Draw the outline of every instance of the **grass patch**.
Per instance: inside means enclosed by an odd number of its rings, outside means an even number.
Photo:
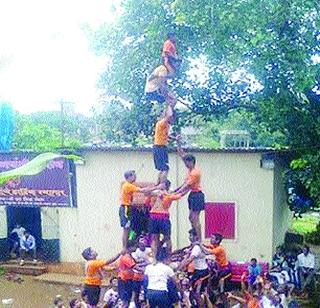
[[[301,218],[295,219],[294,219],[292,223],[291,229],[295,232],[296,232],[300,234],[304,234],[312,232],[316,230],[316,227],[319,222],[319,220],[317,217],[311,216],[306,216],[306,215]]]

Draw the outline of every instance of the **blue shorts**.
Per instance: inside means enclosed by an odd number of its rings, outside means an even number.
[[[121,205],[119,209],[120,224],[122,228],[129,228],[131,225],[131,212],[129,207],[127,206]]]
[[[156,170],[161,171],[168,171],[169,169],[168,151],[167,146],[163,145],[164,146],[158,145],[154,145],[153,148],[153,155],[154,163]]]
[[[166,101],[164,96],[157,91],[153,91],[153,92],[146,93],[147,102],[148,101],[157,101],[157,102],[162,104]]]
[[[132,281],[130,280],[126,281],[119,279],[118,280],[118,291],[119,297],[122,301],[126,302],[130,302],[132,295],[133,290],[132,287]]]
[[[150,219],[149,228],[149,233],[154,234],[162,234],[165,236],[170,237],[171,233],[171,223],[169,219],[156,219],[152,218]]]

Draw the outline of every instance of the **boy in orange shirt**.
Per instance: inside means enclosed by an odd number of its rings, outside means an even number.
[[[190,154],[185,154],[181,147],[180,138],[181,137],[177,138],[178,152],[179,155],[182,159],[185,165],[188,170],[187,176],[183,185],[176,190],[177,193],[182,193],[183,195],[190,191],[188,196],[189,216],[189,220],[193,229],[195,229],[201,242],[201,234],[200,213],[204,210],[205,206],[205,197],[202,191],[201,186],[201,171],[196,166],[196,157]]]
[[[153,156],[155,168],[159,171],[158,183],[163,183],[167,178],[168,173],[169,169],[168,152],[168,148],[167,147],[169,139],[176,140],[175,137],[169,135],[169,131],[172,124],[174,123],[175,117],[173,108],[169,105],[166,110],[162,118],[158,120],[155,126],[155,130],[153,150]]]
[[[136,275],[137,278],[139,272],[143,273],[143,270],[135,260],[132,255],[136,248],[131,240],[128,244],[128,247],[123,255],[119,258],[118,273],[118,288],[119,296],[121,300],[124,307],[128,307],[130,303],[132,295],[135,290],[133,281]],[[135,295],[136,304],[140,305],[139,304],[136,299],[138,298]]]
[[[151,244],[153,255],[156,256],[159,247],[160,239],[160,234],[164,235],[164,241],[167,246],[167,251],[171,254],[172,247],[171,240],[171,226],[169,209],[173,201],[181,200],[182,194],[171,194],[168,192],[171,184],[169,180],[166,180],[163,184],[164,188],[155,195],[149,198],[149,199],[146,203],[151,205],[152,207],[150,211],[150,217],[149,232],[152,236],[152,244]]]
[[[101,289],[101,285],[103,277],[103,268],[117,260],[119,258],[120,254],[109,260],[97,260],[97,252],[90,247],[83,250],[82,255],[86,261],[85,272],[86,275],[84,283],[84,290],[87,295],[89,303],[92,307],[96,307],[99,301]]]
[[[217,265],[218,269],[218,276],[219,280],[224,277],[225,277],[231,273],[231,266],[227,258],[227,255],[225,249],[221,244],[223,238],[221,234],[217,233],[213,233],[210,240],[210,245],[204,245],[203,249],[207,254],[211,254],[215,256],[215,261]],[[221,285],[220,288],[222,287]]]
[[[145,193],[150,192],[158,188],[153,186],[151,187],[147,187],[141,188],[133,184],[136,180],[136,174],[134,170],[124,172],[125,181],[121,188],[121,205],[119,210],[120,224],[123,229],[123,234],[122,239],[123,249],[127,248],[128,239],[131,222],[131,217],[130,208],[134,193],[139,192]]]

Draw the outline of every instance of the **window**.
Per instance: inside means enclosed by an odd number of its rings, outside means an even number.
[[[224,238],[231,239],[235,239],[236,233],[236,206],[234,202],[207,202],[205,206],[205,237],[208,238],[214,233],[220,233]]]

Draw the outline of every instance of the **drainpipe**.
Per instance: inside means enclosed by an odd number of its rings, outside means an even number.
[[[177,249],[180,245],[179,240],[180,236],[179,238],[180,233],[179,228],[179,209],[181,200],[178,200],[176,206],[176,239]],[[179,181],[179,160],[180,158],[176,151],[175,153],[176,161],[176,186],[180,184]]]

